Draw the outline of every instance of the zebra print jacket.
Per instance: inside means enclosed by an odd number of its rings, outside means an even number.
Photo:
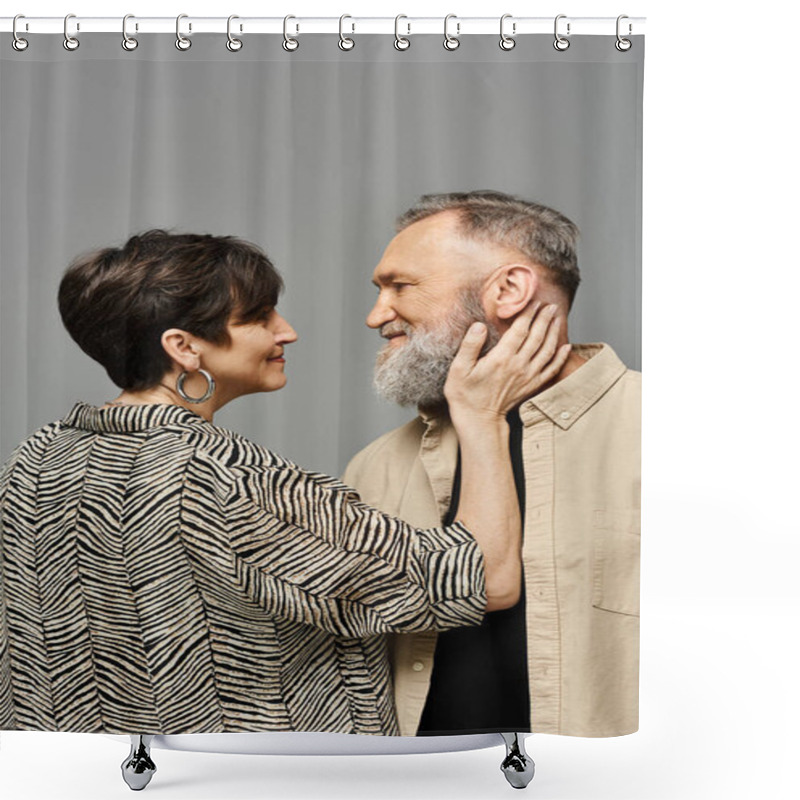
[[[234,433],[221,429],[181,406],[162,405],[97,408],[79,402],[66,418],[40,429],[17,448],[0,476],[0,729],[126,733],[244,732],[301,730],[370,734],[398,734],[383,634],[479,624],[485,605],[483,559],[475,540],[462,525],[420,531],[361,503],[355,491],[327,476],[309,472]]]

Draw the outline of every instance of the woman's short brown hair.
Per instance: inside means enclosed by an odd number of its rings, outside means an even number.
[[[223,345],[229,343],[228,322],[245,323],[253,321],[267,308],[275,307],[284,282],[263,251],[253,244],[230,236],[175,234],[162,230],[152,230],[133,236],[121,248],[108,248],[76,258],[66,270],[59,287],[58,302],[64,326],[80,348],[104,367],[112,381],[122,389],[139,390],[154,387],[173,364],[161,345],[161,333],[170,328],[179,328],[208,341]]]

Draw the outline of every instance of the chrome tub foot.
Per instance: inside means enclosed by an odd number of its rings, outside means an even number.
[[[150,755],[150,745],[154,737],[153,735],[131,735],[131,750],[129,755],[121,765],[123,779],[132,790],[139,791],[145,788],[149,783],[157,768]]]
[[[506,748],[506,756],[500,767],[510,785],[517,789],[524,789],[534,777],[535,765],[531,757],[526,753],[524,745],[524,738],[516,733],[502,733]]]

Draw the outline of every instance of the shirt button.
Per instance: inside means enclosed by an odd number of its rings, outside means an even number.
[[[561,419],[566,420],[567,420],[571,417],[571,413],[567,411],[563,411],[560,415]]]
[[[424,669],[424,665],[421,661],[417,661],[413,663],[412,667],[413,671],[418,672],[422,671]]]

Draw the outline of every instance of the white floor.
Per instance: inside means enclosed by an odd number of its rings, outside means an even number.
[[[722,604],[716,601],[647,609],[642,655],[642,731],[632,736],[607,741],[536,735],[529,740],[529,749],[537,764],[537,775],[525,794],[543,800],[706,800],[710,798],[795,800],[800,794],[795,763],[799,747],[800,667],[796,650],[798,603],[784,599],[770,604]],[[262,798],[324,798],[421,800],[455,798],[465,800],[509,797],[511,790],[498,770],[503,748],[469,752],[404,756],[301,757],[212,755],[154,750],[159,770],[144,796],[158,800],[254,800]],[[112,739],[82,735],[3,732],[0,738],[0,792],[4,800],[100,800],[131,796],[118,771],[128,747]]]

